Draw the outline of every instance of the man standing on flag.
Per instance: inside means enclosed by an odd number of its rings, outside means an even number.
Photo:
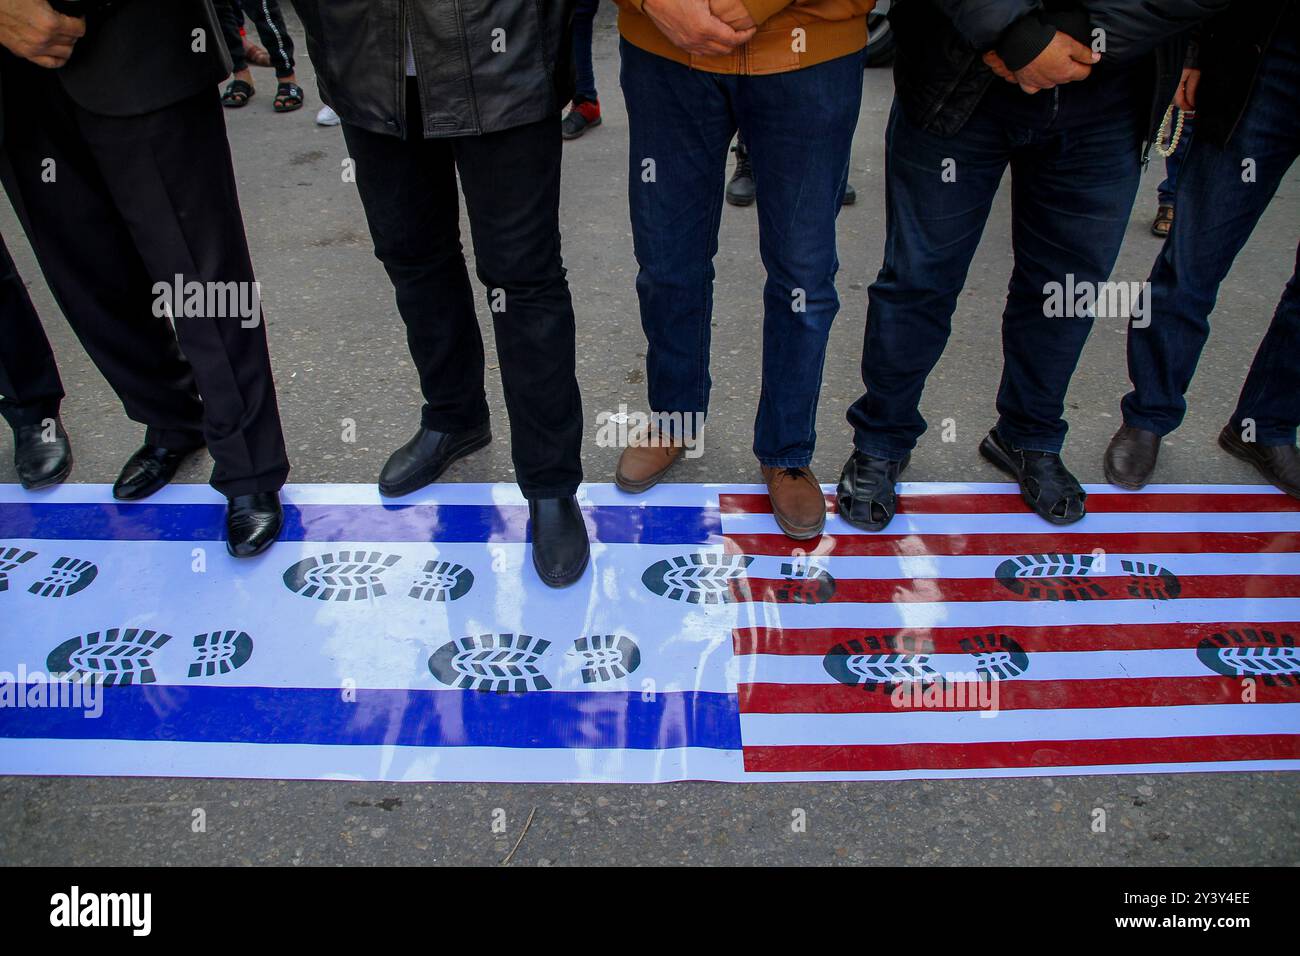
[[[799,540],[816,537],[825,525],[825,498],[809,467],[815,444],[815,419],[829,329],[840,307],[834,281],[838,267],[835,229],[860,104],[867,15],[875,0],[619,0],[623,89],[630,125],[629,196],[642,326],[648,339],[647,378],[651,418],[661,424],[633,438],[619,460],[615,480],[622,489],[636,494],[654,485],[685,453],[685,435],[672,433],[671,424],[707,413],[710,387],[709,358],[713,281],[728,151],[738,129],[749,149],[757,184],[761,256],[768,275],[763,294],[762,381],[753,448],[769,491],[775,519],[786,534]]]
[[[902,0],[889,11],[897,43],[896,94],[887,132],[885,261],[870,290],[862,369],[866,392],[848,411],[856,449],[844,468],[838,490],[839,514],[853,526],[876,532],[890,523],[896,510],[895,485],[926,425],[918,407],[926,379],[945,349],[955,306],[1005,170],[1011,168],[1014,267],[1002,320],[1003,371],[997,402],[1000,417],[980,447],[981,454],[1020,483],[1024,502],[1053,525],[1076,523],[1085,515],[1085,492],[1060,459],[1067,428],[1063,415],[1066,391],[1093,322],[1091,307],[1049,318],[1049,288],[1097,287],[1107,280],[1124,239],[1148,141],[1173,95],[1183,60],[1179,43],[1160,43],[1225,5],[1228,0],[1172,0],[1159,4],[1114,0],[998,0],[976,4],[946,0]]]
[[[464,191],[479,278],[487,289],[511,430],[512,454],[518,483],[529,504],[534,567],[545,584],[558,588],[579,580],[589,561],[588,537],[575,494],[581,480],[582,407],[576,371],[574,314],[562,260],[558,220],[561,164],[561,111],[574,94],[570,29],[574,0],[505,0],[456,6],[437,0],[294,0],[305,27],[322,99],[339,114],[375,249],[392,282],[425,399],[420,424],[412,438],[391,455],[378,477],[381,494],[402,496],[433,482],[453,463],[491,441],[483,344],[460,240],[457,172]]]
[[[278,493],[289,472],[258,292],[244,229],[222,109],[215,87],[230,70],[210,0],[133,0],[116,4],[86,1],[74,7],[82,16],[58,15],[45,0],[0,0],[0,71],[3,101],[3,180],[55,299],[97,367],[108,380],[132,419],[146,425],[145,444],[129,458],[112,490],[118,500],[141,500],[167,485],[185,458],[206,446],[215,462],[210,484],[227,497],[226,546],[235,557],[256,556],[276,541],[284,519]],[[58,377],[34,311],[15,310],[0,348],[22,351],[4,360],[40,363],[48,383]],[[173,287],[200,290],[182,315],[158,289]],[[225,307],[236,302],[252,305],[234,315]]]
[[[1151,272],[1151,321],[1143,327],[1129,326],[1128,361],[1133,390],[1122,401],[1123,424],[1107,449],[1104,463],[1107,480],[1131,490],[1144,487],[1154,470],[1162,437],[1180,425],[1186,409],[1185,395],[1209,332],[1209,319],[1219,287],[1300,151],[1300,3],[1295,0],[1236,2],[1228,12],[1208,24],[1200,41],[1198,65],[1185,71],[1177,105],[1197,112],[1197,132],[1178,182],[1179,216]],[[1240,393],[1237,407],[1218,439],[1225,451],[1253,465],[1267,480],[1290,495],[1300,498],[1300,450],[1295,446],[1300,417],[1300,247],[1296,270],[1287,284]]]

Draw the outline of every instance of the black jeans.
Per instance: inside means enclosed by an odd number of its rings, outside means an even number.
[[[120,398],[129,417],[147,426],[146,442],[176,448],[206,444],[214,460],[212,487],[229,496],[280,489],[289,471],[263,322],[211,315],[168,318],[155,284],[199,282],[205,288],[231,283],[250,289],[255,280],[244,231],[222,109],[215,87],[143,116],[111,117],[92,114],[70,100],[57,74],[0,51],[3,86],[4,155],[0,173],[53,295],[92,360]],[[54,365],[29,313],[24,361]],[[58,178],[47,182],[45,172],[51,160]]]
[[[484,350],[460,237],[457,171],[464,191],[479,279],[487,289],[511,430],[512,454],[519,487],[529,499],[573,495],[582,479],[580,456],[584,422],[575,364],[575,319],[562,260],[558,219],[562,144],[559,117],[479,136],[424,139],[417,83],[407,84],[408,139],[372,133],[345,123],[343,128],[376,253],[392,280],[424,398],[422,426],[436,431],[458,431],[483,426],[489,417],[484,387]]]

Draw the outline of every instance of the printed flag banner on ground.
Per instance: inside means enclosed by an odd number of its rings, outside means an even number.
[[[535,579],[527,549],[527,506],[512,485],[439,485],[395,502],[368,486],[290,485],[282,541],[253,561],[229,559],[221,542],[223,500],[203,486],[171,486],[144,503],[113,502],[108,486],[70,485],[35,494],[0,485],[0,773],[511,782],[790,781],[1300,769],[1300,503],[1266,487],[1159,486],[1135,494],[1091,486],[1087,519],[1061,530],[1026,512],[1011,485],[906,484],[887,533],[859,533],[831,515],[821,539],[797,544],[779,533],[762,487],[667,484],[635,499],[601,484],[580,493],[594,540],[591,570],[576,587],[554,592]]]

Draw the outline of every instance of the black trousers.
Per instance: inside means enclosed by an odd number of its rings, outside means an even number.
[[[277,77],[282,78],[295,74],[294,43],[286,27],[279,0],[213,0],[235,73],[248,67],[239,30],[245,17],[252,22],[262,43],[270,55]]]
[[[519,487],[529,499],[572,495],[581,481],[582,407],[575,366],[575,319],[562,261],[558,220],[562,145],[559,116],[492,134],[424,140],[416,83],[407,83],[408,138],[374,134],[344,123],[344,132],[377,255],[391,277],[424,397],[422,424],[431,430],[454,431],[478,427],[489,420],[484,387],[484,349],[460,238],[457,170],[463,187],[480,282],[486,286],[511,429],[512,455]]]
[[[13,428],[36,424],[57,415],[64,392],[50,346],[26,288],[2,239],[0,239],[0,415]]]
[[[141,117],[104,117],[84,111],[67,96],[56,74],[6,54],[2,53],[4,140],[0,175],[31,242],[50,289],[87,352],[118,395],[131,419],[146,425],[146,442],[177,448],[206,443],[215,461],[211,484],[227,496],[279,489],[289,471],[263,323],[206,314],[171,318],[160,308],[155,283],[238,283],[245,289],[254,281],[219,98],[215,88]],[[0,344],[16,363],[54,364],[32,326],[35,314],[13,320],[25,330]]]

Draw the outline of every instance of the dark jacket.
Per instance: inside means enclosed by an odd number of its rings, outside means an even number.
[[[231,62],[210,0],[122,0],[102,14],[88,15],[86,35],[77,42],[68,63],[57,72],[67,93],[79,106],[93,113],[110,116],[141,115],[173,104],[217,85],[231,72]]]
[[[1263,57],[1285,16],[1300,17],[1300,0],[1238,0],[1228,12],[1213,19],[1200,32],[1195,65],[1202,69],[1202,75],[1197,94],[1196,137],[1221,147],[1225,145],[1240,121],[1255,85]]]
[[[1114,0],[897,0],[889,14],[898,47],[894,77],[898,98],[912,121],[939,135],[954,136],[965,124],[995,77],[982,60],[982,53],[995,49],[1011,69],[1018,69],[1035,59],[1058,29],[1091,46],[1094,29],[1104,31],[1103,63],[1132,63],[1143,58],[1150,59],[1154,91],[1147,139],[1148,143],[1177,88],[1186,49],[1182,37],[1191,26],[1227,6],[1232,0]]]
[[[440,137],[483,134],[519,126],[557,115],[573,94],[573,73],[570,31],[574,0],[293,0],[306,29],[308,53],[316,69],[321,98],[348,123],[379,134],[405,135],[405,39],[409,32],[415,58],[425,137]]]

